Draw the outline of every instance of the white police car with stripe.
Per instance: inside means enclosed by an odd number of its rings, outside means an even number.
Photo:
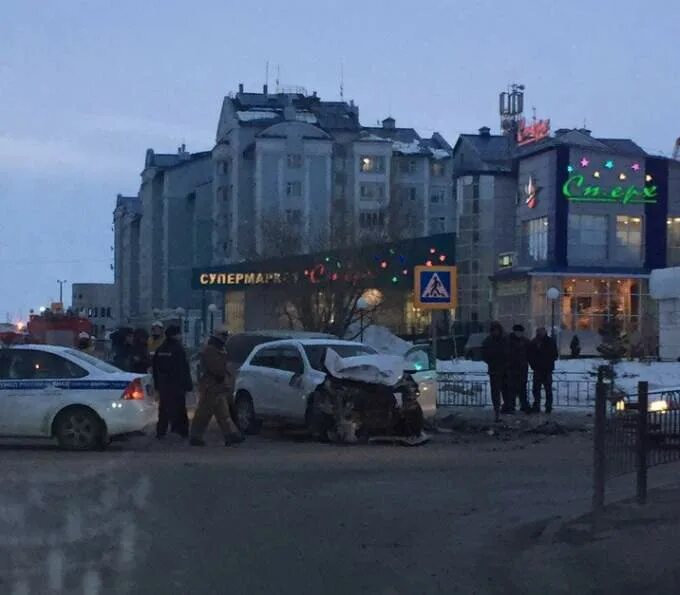
[[[152,397],[152,378],[148,375],[127,373],[85,353],[66,347],[38,345],[18,345],[0,348],[0,437],[55,438],[62,448],[80,450],[105,447],[113,436],[141,431],[157,419],[157,406]]]

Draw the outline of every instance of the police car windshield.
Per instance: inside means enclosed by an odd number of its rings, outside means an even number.
[[[87,363],[101,371],[108,373],[119,373],[123,371],[114,366],[87,354],[71,349],[67,349],[66,352],[71,356]]]

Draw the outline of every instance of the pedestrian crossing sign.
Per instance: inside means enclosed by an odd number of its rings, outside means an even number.
[[[417,266],[414,270],[415,275],[414,284],[415,288],[414,303],[416,307],[423,309],[438,309],[445,310],[454,309],[457,304],[457,272],[455,266]]]

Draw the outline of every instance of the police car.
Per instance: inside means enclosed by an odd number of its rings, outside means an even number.
[[[113,436],[141,431],[157,419],[157,407],[152,397],[152,381],[150,376],[124,372],[90,355],[67,347],[39,345],[16,345],[9,347],[0,347],[0,437],[54,438],[63,449],[80,450],[101,448],[107,445]]]

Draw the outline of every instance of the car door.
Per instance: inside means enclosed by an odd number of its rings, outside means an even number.
[[[271,415],[276,414],[275,407],[276,403],[271,394],[277,389],[280,373],[279,349],[275,347],[262,347],[254,353],[245,369],[241,371],[240,385],[250,393],[255,410],[258,414]]]
[[[278,412],[277,415],[293,421],[305,421],[307,388],[305,381],[305,373],[306,369],[301,350],[296,344],[279,347],[277,374],[275,380],[275,389],[272,393],[272,409]]]
[[[48,436],[50,429],[47,421],[68,397],[70,390],[70,383],[75,379],[87,376],[87,372],[72,362],[56,354],[40,350],[26,349],[16,349],[12,351],[8,372],[8,378],[4,383],[2,413],[1,432],[6,435],[25,436]]]

